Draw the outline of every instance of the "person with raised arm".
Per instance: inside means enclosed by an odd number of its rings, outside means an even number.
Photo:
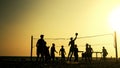
[[[71,61],[72,56],[74,52],[74,50],[75,40],[77,39],[78,33],[75,33],[75,38],[73,40],[73,37],[71,37],[69,42],[68,46],[70,46],[70,50],[69,51],[67,60],[70,61]]]

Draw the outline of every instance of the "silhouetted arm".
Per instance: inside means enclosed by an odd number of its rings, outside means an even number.
[[[37,40],[36,47],[38,47],[39,43],[38,45],[38,41]]]
[[[95,52],[93,50],[92,48],[92,52]]]
[[[59,51],[59,55],[61,55],[61,48]]]
[[[70,46],[71,42],[69,42],[68,46]]]
[[[58,53],[55,48],[54,47],[54,52]]]
[[[66,54],[66,51],[63,52]]]
[[[77,39],[78,33],[76,33],[75,36],[74,41]]]
[[[57,53],[58,53],[56,50],[54,51]]]
[[[77,38],[77,34],[74,39],[74,42]]]

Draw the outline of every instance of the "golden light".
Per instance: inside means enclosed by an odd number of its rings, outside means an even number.
[[[110,20],[108,20],[113,30],[116,31],[120,32],[120,6],[118,7],[116,7],[115,10],[114,8],[110,14],[109,19]]]
[[[116,62],[118,62],[118,55],[117,46],[117,42],[116,31],[119,32],[120,32],[120,6],[116,7],[115,10],[114,8],[110,14],[109,18],[109,22],[111,26],[114,31],[114,42],[115,44],[114,43],[115,47],[116,59]]]

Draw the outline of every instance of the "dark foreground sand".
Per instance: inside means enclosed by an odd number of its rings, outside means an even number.
[[[120,68],[120,64],[119,59],[117,63],[115,60],[111,60],[111,59],[105,61],[99,60],[94,60],[90,63],[83,60],[79,60],[79,62],[72,62],[74,61],[70,62],[66,62],[68,61],[63,62],[57,61],[56,62],[42,63],[34,61],[29,61],[24,59],[20,60],[9,60],[11,59],[7,60],[9,59],[4,60],[6,59],[2,60],[2,57],[0,60],[0,68]]]
[[[119,62],[115,63],[117,62],[112,62],[108,61],[104,62],[94,61],[91,63],[80,61],[82,62],[67,62],[63,63],[57,62],[52,63],[54,62],[49,63],[45,64],[47,63],[43,63],[32,61],[34,62],[28,61],[0,61],[0,68],[119,68],[120,67],[120,63]]]

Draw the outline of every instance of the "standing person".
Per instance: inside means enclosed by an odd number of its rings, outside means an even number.
[[[44,51],[46,47],[46,41],[44,39],[44,35],[40,35],[40,39],[38,40],[36,45],[37,49],[37,56],[36,61],[38,61],[40,55],[41,55],[40,60],[40,61],[44,61]]]
[[[49,50],[49,46],[45,48],[45,63],[48,63],[49,62],[51,57],[50,58]]]
[[[55,56],[55,51],[57,54],[56,48],[55,50],[55,45],[56,44],[52,43],[51,52],[51,58],[54,62]]]
[[[86,61],[90,59],[88,58],[89,56],[89,45],[90,44],[86,43],[86,47],[85,56],[84,56]]]
[[[75,56],[74,62],[78,62],[78,50],[77,45],[75,45],[74,52],[74,58]]]
[[[65,55],[66,53],[63,45],[62,44],[60,51],[59,50],[59,55],[61,55],[61,60],[65,60]]]
[[[77,38],[78,33],[76,33],[75,36],[74,40],[71,36],[70,41],[68,45],[71,47],[70,48],[70,50],[69,51],[67,60],[71,61],[72,56],[74,52],[74,49],[75,41]],[[71,45],[72,46],[70,46],[70,45]]]
[[[92,45],[89,45],[88,50],[88,59],[91,64],[92,58],[92,54],[93,50],[91,46]]]
[[[102,51],[103,55],[103,59],[105,62],[106,57],[108,54],[108,53],[104,46],[103,47]]]

